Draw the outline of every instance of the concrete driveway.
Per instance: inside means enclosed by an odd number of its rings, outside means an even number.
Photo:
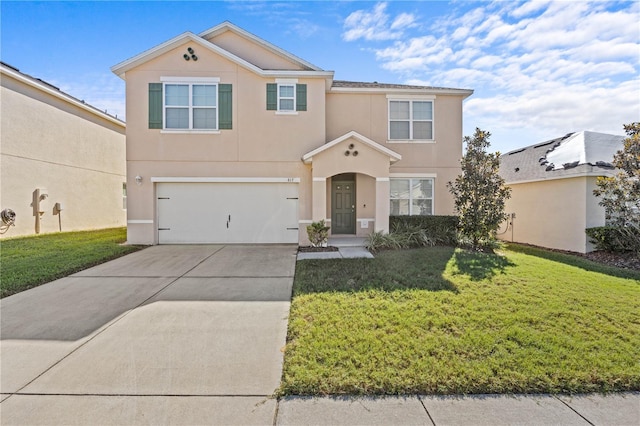
[[[276,402],[268,398],[279,385],[297,248],[292,245],[237,246],[233,245],[185,245],[181,246],[154,246],[74,275],[1,300],[0,387],[1,394],[0,421],[3,425],[16,424],[272,424]]]

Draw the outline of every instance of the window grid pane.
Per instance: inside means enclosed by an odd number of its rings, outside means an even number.
[[[391,101],[390,104],[390,118],[393,120],[410,120],[410,115],[409,113],[410,109],[410,103],[407,101]]]
[[[280,99],[280,110],[290,111],[294,110],[293,109],[294,102],[293,99]]]
[[[432,120],[432,103],[428,102],[414,101],[413,104],[413,120]]]
[[[189,106],[189,85],[166,85],[165,96],[165,105],[170,106]]]
[[[216,86],[210,85],[193,85],[193,106],[216,106]]]
[[[166,128],[171,129],[189,129],[189,108],[166,108]]]
[[[217,127],[216,122],[216,108],[194,108],[193,113],[193,129],[214,129]]]
[[[405,140],[410,138],[410,125],[409,121],[390,121],[390,139],[396,139]]]

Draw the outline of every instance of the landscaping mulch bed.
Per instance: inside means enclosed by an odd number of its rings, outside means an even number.
[[[542,249],[547,251],[561,253],[584,258],[604,265],[627,269],[640,271],[640,258],[636,253],[630,252],[618,252],[594,251],[586,254],[563,250],[557,249],[546,248],[529,244],[521,243],[516,243],[520,245]]]
[[[599,251],[595,251],[582,255],[582,256],[592,261],[616,267],[640,271],[640,257],[635,253],[631,252],[623,253],[619,253]]]
[[[332,252],[339,251],[338,247],[331,246],[325,247],[317,247],[305,246],[303,247],[298,247],[298,252]]]

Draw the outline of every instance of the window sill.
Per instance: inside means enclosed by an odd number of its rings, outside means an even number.
[[[387,140],[387,143],[392,144],[434,144],[437,142],[434,140]]]
[[[163,129],[159,132],[162,134],[221,134],[220,130],[199,130],[177,129],[173,130],[167,129]]]
[[[298,115],[298,112],[296,111],[276,111],[275,114],[278,115]]]

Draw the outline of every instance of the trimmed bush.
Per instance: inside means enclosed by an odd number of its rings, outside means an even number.
[[[616,252],[626,252],[630,251],[640,253],[640,229],[636,226],[620,227],[604,226],[600,227],[588,228],[585,230],[591,241],[595,246],[597,250]]]
[[[457,242],[457,228],[458,218],[455,216],[390,216],[390,233],[375,232],[369,235],[366,244],[367,248],[373,252],[391,249],[402,249],[420,247],[428,247],[436,245],[446,245],[455,246]]]
[[[418,230],[422,230],[435,244],[442,245],[457,245],[457,238],[458,216],[442,216],[390,216],[390,233],[416,232]]]

